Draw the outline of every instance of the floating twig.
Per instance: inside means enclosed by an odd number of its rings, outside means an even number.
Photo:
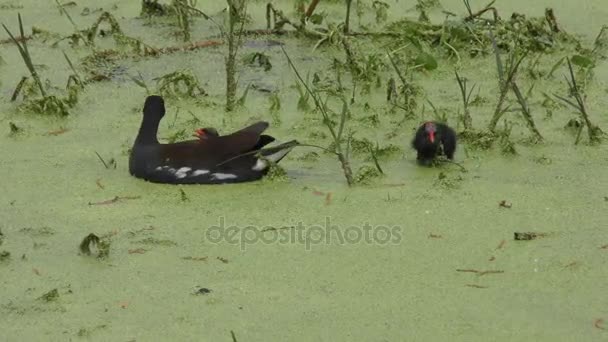
[[[141,198],[141,196],[115,196],[114,198],[107,200],[99,202],[90,202],[87,204],[91,206],[94,205],[106,205],[115,203],[119,201],[128,200],[132,200]]]
[[[96,184],[100,189],[104,190],[105,188],[101,182],[101,179],[97,179],[95,183],[96,183]]]
[[[527,241],[548,236],[549,235],[545,233],[525,232],[515,232],[514,235],[514,240],[521,241]]]
[[[460,272],[471,273],[475,273],[479,276],[482,276],[488,274],[500,274],[505,272],[502,270],[491,270],[481,271],[473,269],[458,269],[455,271]]]

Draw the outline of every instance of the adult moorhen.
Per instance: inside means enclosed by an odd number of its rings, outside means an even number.
[[[422,165],[429,166],[437,155],[444,154],[445,156],[452,161],[456,147],[456,134],[454,130],[448,126],[442,123],[429,121],[419,127],[412,142],[412,146],[417,150],[417,161]]]
[[[267,173],[271,162],[277,163],[291,151],[299,142],[293,140],[273,147],[262,148],[266,145],[274,141],[273,137],[261,134],[270,124],[261,121],[228,135],[220,136],[216,130],[207,128],[205,132],[211,132],[207,138],[180,142],[169,144],[160,144],[157,139],[158,126],[165,113],[164,99],[159,96],[148,96],[145,101],[143,112],[143,119],[130,155],[129,164],[130,174],[138,178],[157,183],[180,184],[210,184],[233,183],[253,181],[260,179]]]

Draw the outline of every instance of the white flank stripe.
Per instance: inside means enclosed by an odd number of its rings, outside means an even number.
[[[213,173],[212,175],[212,179],[224,180],[227,179],[233,179],[237,178],[237,176],[233,174],[223,173]]]
[[[191,168],[189,167],[181,167],[175,172],[175,176],[179,179],[184,178],[187,176],[187,172],[191,170]]]
[[[207,174],[209,173],[209,170],[199,169],[200,170],[196,170],[192,172],[191,176],[197,176]]]

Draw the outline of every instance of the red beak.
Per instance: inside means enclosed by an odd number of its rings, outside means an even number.
[[[199,138],[203,138],[205,136],[205,132],[204,129],[197,129],[194,136],[197,136]]]
[[[435,138],[435,132],[431,131],[430,133],[429,131],[429,138],[432,144],[433,142],[434,144]]]

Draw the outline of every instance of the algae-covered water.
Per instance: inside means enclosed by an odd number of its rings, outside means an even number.
[[[357,139],[366,139],[397,151],[379,160],[386,175],[367,184],[348,188],[336,158],[312,148],[298,147],[281,164],[288,178],[234,185],[181,187],[148,183],[131,177],[127,170],[128,151],[137,132],[146,91],[129,77],[140,77],[153,92],[156,78],[177,70],[190,70],[210,96],[167,100],[167,113],[158,133],[164,141],[172,137],[186,138],[198,127],[215,126],[224,134],[259,119],[271,122],[270,135],[325,146],[331,144],[319,113],[299,108],[296,80],[278,44],[268,41],[281,41],[303,74],[330,69],[333,58],[345,59],[339,46],[321,46],[313,52],[316,41],[302,37],[246,36],[240,56],[260,51],[271,58],[272,70],[239,63],[239,96],[252,84],[243,106],[229,114],[224,114],[224,45],[159,55],[118,58],[107,66],[110,79],[87,84],[67,117],[49,116],[22,109],[23,97],[10,101],[17,82],[29,74],[14,44],[0,43],[0,289],[0,336],[2,341],[57,341],[76,340],[131,341],[602,341],[608,340],[608,261],[608,142],[590,145],[584,130],[579,145],[564,125],[578,114],[564,106],[545,107],[543,94],[566,94],[564,64],[551,77],[546,74],[567,50],[544,56],[538,67],[545,75],[536,82],[523,70],[519,79],[526,92],[535,83],[529,99],[531,111],[545,142],[531,145],[525,122],[516,111],[504,115],[513,128],[510,139],[518,154],[505,156],[499,143],[487,151],[462,142],[455,158],[468,172],[451,163],[435,168],[420,168],[409,145],[414,129],[424,120],[434,118],[427,97],[455,128],[463,106],[454,76],[455,68],[480,90],[471,111],[474,127],[484,130],[494,110],[498,91],[494,56],[438,60],[438,69],[411,74],[421,93],[415,117],[402,121],[403,113],[387,111],[385,84],[395,73],[389,66],[381,74],[381,87],[357,96],[348,126]],[[125,34],[155,47],[184,45],[173,19],[141,18],[139,1],[79,1],[65,7],[78,29],[88,28],[103,11],[110,11]],[[504,19],[516,12],[541,17],[546,6],[553,7],[560,26],[590,47],[608,15],[604,0],[566,1],[499,1],[495,4]],[[22,14],[26,35],[35,27],[66,37],[75,29],[53,2],[0,0],[0,21],[16,34],[18,30],[17,12]],[[41,76],[62,89],[71,71],[63,56],[64,51],[84,78],[83,60],[92,49],[63,42],[53,48],[54,37],[38,36],[27,45]],[[585,90],[590,120],[608,132],[606,63],[600,59]],[[79,253],[79,244],[91,232],[111,244],[105,260]],[[217,25],[198,16],[191,21],[191,41],[219,40]],[[405,17],[416,19],[415,1],[388,2],[387,23]],[[361,18],[352,15],[353,30],[380,30],[370,1],[352,1],[368,5]],[[321,1],[317,10],[332,24],[343,21],[343,2]],[[250,28],[265,28],[265,2],[249,2]],[[386,47],[381,40],[362,38],[357,43],[359,54],[382,54]],[[199,1],[196,6],[223,24],[223,1]],[[442,0],[443,9],[461,17],[467,14],[462,2]],[[371,163],[363,152],[352,154],[353,171]],[[534,232],[540,236],[532,241],[514,241],[514,232]],[[97,48],[116,48],[112,38],[96,37]],[[294,15],[293,1],[274,1],[287,15]],[[446,15],[436,8],[428,14],[440,24]],[[272,95],[280,99],[280,110],[270,111]]]

